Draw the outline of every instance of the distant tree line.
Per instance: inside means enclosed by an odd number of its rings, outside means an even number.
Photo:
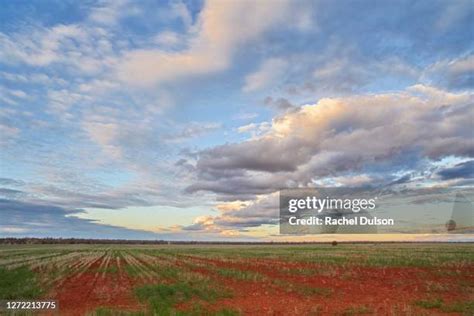
[[[385,243],[383,244],[398,243],[419,243],[421,242],[405,241],[407,242],[393,241],[376,242],[372,241],[358,241],[354,242],[344,241],[328,241],[288,242],[275,242],[271,241],[265,242],[244,242],[240,241],[236,242],[224,241],[178,241],[156,240],[137,240],[115,239],[93,239],[71,238],[0,238],[0,244],[129,244],[152,245],[165,245],[169,244],[178,245],[196,245],[200,244],[205,245],[296,245],[319,244],[329,244],[336,246],[339,244],[378,244]],[[423,242],[426,243],[443,243],[441,242]]]

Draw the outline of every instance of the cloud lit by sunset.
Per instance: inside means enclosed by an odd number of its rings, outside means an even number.
[[[183,240],[301,241],[360,240],[474,240],[473,235],[455,236],[419,235],[393,235],[283,236],[278,234],[279,213],[278,198],[280,189],[331,186],[385,188],[408,192],[441,188],[472,191],[474,175],[473,93],[474,45],[472,36],[474,12],[471,1],[384,2],[356,1],[252,1],[119,1],[88,2],[36,1],[5,1],[0,14],[0,237],[58,237]]]

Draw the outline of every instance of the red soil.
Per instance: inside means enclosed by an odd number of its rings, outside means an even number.
[[[131,280],[122,268],[123,262],[118,262],[112,259],[106,267],[104,264],[105,257],[101,257],[93,262],[86,271],[72,274],[61,281],[48,297],[54,297],[58,302],[60,315],[84,315],[95,310],[99,307],[111,308],[118,311],[131,310],[140,310],[145,307],[140,305],[133,294],[133,280]]]
[[[264,275],[266,279],[258,282],[233,280],[228,278],[217,277],[225,286],[232,289],[235,297],[218,301],[219,308],[226,307],[236,309],[247,315],[283,315],[340,314],[349,313],[348,308],[352,307],[361,311],[364,305],[368,308],[366,313],[380,315],[433,315],[442,314],[432,310],[420,309],[412,305],[414,301],[424,299],[428,297],[441,298],[447,303],[474,299],[473,294],[468,292],[459,285],[461,280],[468,281],[472,285],[474,281],[474,267],[460,272],[454,277],[442,273],[448,270],[440,268],[436,269],[414,268],[383,268],[353,267],[346,269],[334,266],[329,268],[312,264],[286,262],[277,260],[259,259],[232,261],[192,257],[188,257],[191,261],[204,263],[215,268],[228,268],[251,271]],[[303,287],[331,289],[333,293],[328,295],[314,294],[303,294],[296,289]],[[295,275],[291,270],[309,268],[317,273],[313,275]],[[204,267],[193,269],[216,279],[215,272]],[[429,288],[430,284],[442,286],[442,290],[435,293]],[[279,283],[275,284],[274,280],[278,279]]]
[[[214,303],[207,303],[206,309],[213,310],[228,308],[240,311],[243,315],[343,315],[350,312],[348,308],[353,307],[356,312],[363,312],[363,306],[367,307],[366,314],[381,315],[444,315],[436,310],[422,309],[413,305],[413,301],[430,298],[442,298],[446,303],[473,300],[474,266],[454,269],[445,267],[433,268],[392,268],[324,266],[312,263],[290,262],[272,259],[251,259],[223,260],[191,256],[187,256],[175,262],[177,266],[208,276],[221,285],[232,290],[234,297],[221,299]],[[146,310],[146,306],[140,305],[133,295],[133,287],[145,282],[144,280],[132,279],[123,271],[124,261],[111,260],[108,264],[105,256],[97,259],[83,272],[74,273],[61,281],[49,297],[54,297],[59,301],[60,315],[83,315],[100,307],[108,307],[117,310]],[[264,280],[254,281],[238,280],[218,275],[215,270],[219,268],[230,268],[239,270],[256,272],[264,276]],[[331,293],[305,293],[301,288],[311,288],[328,289]],[[177,307],[181,310],[185,310],[193,304],[189,302]],[[149,279],[147,283],[161,281]]]

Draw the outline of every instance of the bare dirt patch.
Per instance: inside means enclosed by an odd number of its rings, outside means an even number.
[[[234,292],[234,297],[220,300],[218,305],[235,309],[247,315],[257,315],[266,314],[270,315],[351,314],[375,314],[379,315],[398,314],[443,315],[442,312],[422,309],[413,305],[414,301],[429,297],[437,297],[448,303],[473,299],[472,293],[467,292],[459,285],[462,278],[466,282],[473,281],[472,268],[463,268],[454,272],[446,267],[430,268],[406,267],[353,267],[347,268],[333,266],[329,267],[315,264],[299,263],[265,259],[223,260],[189,256],[188,259],[201,265],[193,270],[217,279]],[[215,270],[220,268],[254,272],[264,276],[264,280],[252,281],[242,281],[216,275]],[[210,267],[204,267],[201,263],[205,263]]]
[[[54,289],[48,296],[58,300],[60,315],[83,315],[93,311],[100,307],[109,308],[124,311],[130,310],[130,311],[143,309],[143,307],[136,299],[133,294],[133,280],[127,275],[123,269],[123,260],[119,258],[112,258],[103,256],[96,260],[85,270],[71,275],[60,281]]]

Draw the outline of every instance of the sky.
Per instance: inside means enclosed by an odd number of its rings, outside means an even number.
[[[284,240],[278,233],[278,191],[283,188],[304,188],[317,186],[386,187],[407,191],[449,189],[465,190],[472,188],[474,175],[473,93],[474,83],[474,7],[471,1],[304,1],[266,0],[190,1],[80,1],[3,1],[0,10],[0,237],[56,237],[191,240]],[[324,237],[298,236],[299,240]],[[381,239],[413,238],[385,236]]]

